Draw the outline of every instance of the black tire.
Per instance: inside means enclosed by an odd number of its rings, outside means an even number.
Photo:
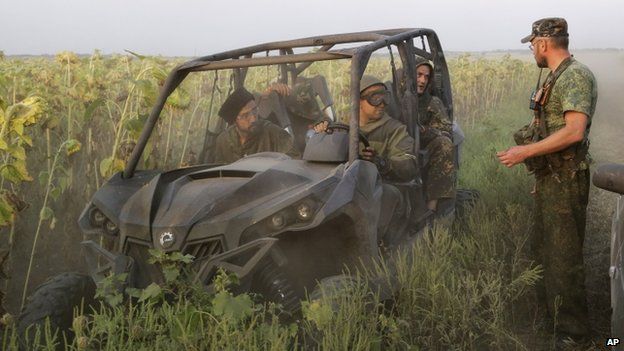
[[[300,310],[300,304],[299,297],[288,279],[286,274],[271,260],[266,260],[254,276],[251,289],[252,292],[261,294],[267,300],[280,304],[284,312],[290,315],[296,315]]]
[[[29,297],[20,314],[17,325],[17,329],[22,345],[33,347],[37,326],[43,327],[48,318],[52,333],[58,332],[57,342],[63,343],[63,332],[66,336],[69,343],[74,336],[71,330],[75,308],[82,308],[85,313],[90,311],[90,307],[95,305],[95,297],[96,285],[90,276],[73,272],[61,274],[53,277],[38,287],[33,294]],[[44,339],[38,342],[43,343]]]

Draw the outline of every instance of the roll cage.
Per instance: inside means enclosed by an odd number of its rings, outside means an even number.
[[[279,65],[281,83],[295,82],[298,76],[314,62],[329,60],[350,59],[350,95],[351,105],[349,115],[349,163],[358,158],[359,106],[359,82],[372,55],[376,51],[385,47],[389,49],[392,68],[392,90],[394,102],[398,108],[396,118],[406,124],[410,135],[414,138],[416,151],[419,147],[418,123],[413,114],[417,109],[415,82],[415,54],[434,62],[434,94],[440,97],[448,109],[449,117],[453,116],[452,94],[450,87],[450,79],[445,57],[436,33],[432,29],[416,28],[412,29],[396,29],[327,35],[291,40],[265,43],[193,59],[178,66],[169,74],[151,111],[142,132],[123,172],[123,178],[133,177],[137,165],[168,97],[191,72],[233,69],[234,87],[242,87],[249,67],[272,65]],[[397,77],[392,46],[397,49],[404,72],[404,77]],[[320,47],[316,52],[298,52],[304,48],[315,48]],[[342,44],[361,44],[352,47],[344,48],[333,48]],[[401,78],[405,85],[404,91],[399,91]],[[279,54],[270,56],[271,51]]]

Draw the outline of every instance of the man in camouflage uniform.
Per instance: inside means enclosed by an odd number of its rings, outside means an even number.
[[[360,81],[360,106],[359,121],[360,131],[368,140],[371,146],[363,149],[360,155],[362,159],[375,163],[380,173],[385,179],[397,181],[408,181],[414,179],[417,173],[416,158],[413,154],[414,140],[407,132],[407,127],[399,121],[388,116],[385,112],[385,108],[389,100],[389,93],[385,84],[377,78],[365,74]],[[324,132],[328,125],[329,121],[324,121],[314,126],[315,132]]]
[[[545,297],[550,315],[554,317],[556,311],[556,331],[559,342],[569,338],[578,340],[586,338],[589,331],[587,306],[584,282],[583,248],[589,187],[589,176],[588,135],[597,100],[597,84],[591,71],[572,57],[568,50],[567,22],[562,18],[544,18],[533,23],[531,34],[523,39],[523,43],[529,42],[539,68],[549,68],[550,72],[541,90],[534,99],[537,106],[536,131],[539,136],[534,142],[512,147],[497,154],[501,163],[508,167],[524,162],[531,166],[536,178],[535,191],[534,231],[532,241],[532,248],[536,261],[544,266],[544,276],[542,287],[538,286],[538,295]]]
[[[392,181],[405,182],[412,180],[417,174],[416,156],[414,154],[414,140],[407,132],[407,127],[399,121],[388,116],[384,111],[389,101],[389,93],[385,84],[377,78],[365,74],[360,81],[360,100],[359,121],[360,131],[368,139],[370,146],[361,150],[360,158],[374,163],[383,179]],[[382,212],[381,218],[386,220],[380,221],[378,231],[380,240],[391,241],[388,235],[392,235],[396,231],[388,225],[398,222],[394,218],[402,215],[404,208],[402,196],[398,189],[390,184],[384,183],[381,202]],[[314,128],[316,132],[323,132],[327,127],[328,121],[317,124]]]
[[[440,98],[431,94],[433,66],[430,61],[418,58],[416,64],[416,84],[418,99],[418,121],[421,127],[420,141],[422,149],[426,150],[429,160],[426,166],[424,175],[425,187],[425,193],[428,208],[433,211],[437,210],[438,201],[442,199],[453,199],[455,195],[456,170],[454,163],[454,146],[452,140],[452,122],[447,113],[444,105]]]
[[[269,121],[258,119],[258,109],[253,95],[244,88],[238,88],[226,99],[219,112],[219,116],[225,120],[230,125],[217,137],[215,149],[215,163],[231,163],[248,155],[268,151],[284,153],[292,157],[299,157],[299,153],[294,149],[292,138],[287,132]]]

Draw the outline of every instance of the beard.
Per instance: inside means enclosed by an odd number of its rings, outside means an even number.
[[[257,120],[251,124],[249,128],[249,135],[252,136],[256,136],[260,134],[263,128],[262,126],[263,126],[262,122],[259,120]]]
[[[548,68],[548,64],[546,59],[543,55],[542,57],[535,57],[535,59],[536,63],[539,68]]]

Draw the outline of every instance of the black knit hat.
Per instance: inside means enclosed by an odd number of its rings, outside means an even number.
[[[233,91],[227,98],[221,107],[218,113],[221,118],[222,118],[230,124],[234,122],[235,119],[238,115],[241,110],[249,101],[254,100],[254,95],[244,88],[242,87]]]

